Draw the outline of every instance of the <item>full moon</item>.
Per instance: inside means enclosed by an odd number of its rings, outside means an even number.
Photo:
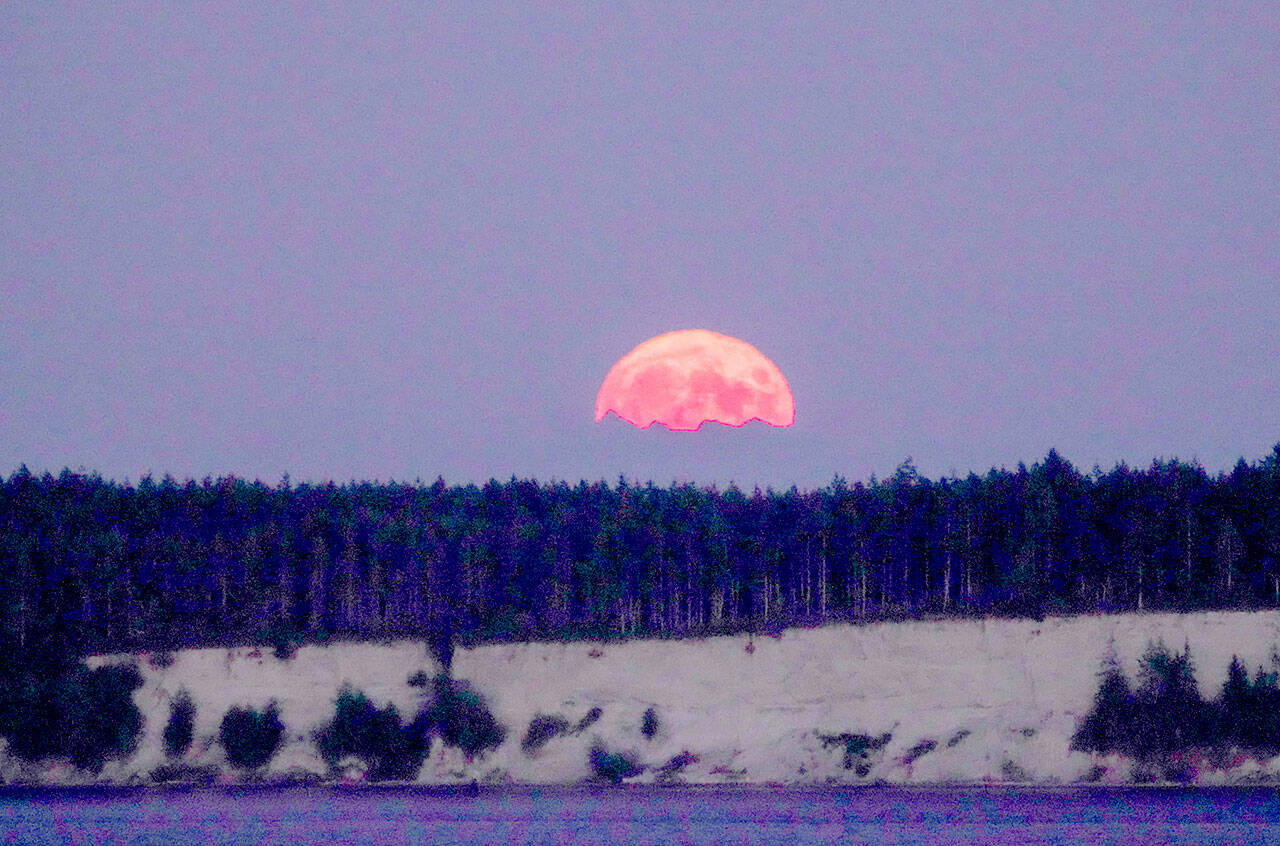
[[[600,421],[611,411],[639,428],[648,428],[657,421],[672,430],[693,431],[709,420],[738,427],[754,419],[782,428],[794,423],[794,401],[787,381],[775,363],[746,341],[711,331],[696,329],[671,332],[647,340],[618,360],[607,374],[596,398],[595,420]]]

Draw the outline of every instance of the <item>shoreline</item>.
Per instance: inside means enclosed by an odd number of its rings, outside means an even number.
[[[99,795],[124,794],[177,794],[202,793],[227,795],[319,791],[341,794],[397,794],[462,798],[503,795],[608,793],[661,795],[671,793],[788,793],[905,793],[933,794],[942,793],[1014,793],[1037,794],[1144,792],[1181,792],[1280,791],[1280,781],[1231,784],[1157,783],[1114,784],[961,783],[957,784],[833,783],[825,785],[806,783],[776,785],[749,783],[654,784],[650,783],[623,784],[591,783],[557,785],[539,784],[491,784],[478,786],[427,784],[412,782],[344,784],[338,782],[213,785],[178,783],[146,784],[121,784],[105,783],[84,785],[0,784],[0,798],[19,798],[25,794]]]

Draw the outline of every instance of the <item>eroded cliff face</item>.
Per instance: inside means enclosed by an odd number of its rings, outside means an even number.
[[[1189,645],[1203,696],[1216,697],[1234,653],[1249,667],[1267,664],[1280,643],[1280,612],[1126,615],[1045,619],[890,623],[787,631],[778,637],[719,637],[696,640],[498,645],[456,651],[452,673],[482,695],[508,735],[501,746],[472,760],[436,739],[417,779],[424,783],[472,782],[576,783],[592,777],[591,748],[627,753],[644,768],[636,781],[783,783],[1120,782],[1151,777],[1118,756],[1101,757],[1069,751],[1069,739],[1093,700],[1100,664],[1110,644],[1131,679],[1148,644],[1162,639],[1174,651]],[[233,704],[261,708],[274,698],[286,728],[281,748],[259,779],[362,779],[361,762],[350,758],[335,774],[320,757],[312,733],[333,716],[337,693],[345,683],[408,717],[421,705],[424,688],[409,685],[411,675],[439,671],[421,642],[303,647],[287,662],[265,649],[207,649],[179,652],[167,668],[136,655],[145,683],[133,696],[146,720],[136,751],[128,760],[110,761],[97,777],[55,761],[31,764],[4,757],[5,781],[146,783],[163,767],[224,781],[239,779],[216,739],[220,719]],[[1200,784],[1280,778],[1280,763],[1233,755],[1212,761],[1189,755],[1185,771]],[[162,736],[172,700],[184,688],[196,704],[194,742],[183,759],[166,759]],[[562,717],[569,728],[527,752],[520,742],[537,714]],[[133,656],[98,656],[90,664],[127,660]],[[598,720],[583,720],[598,707]]]

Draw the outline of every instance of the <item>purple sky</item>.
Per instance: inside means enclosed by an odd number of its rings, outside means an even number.
[[[892,16],[868,4],[744,4],[731,12],[669,12],[670,3],[488,9],[476,1],[367,11],[370,4],[115,4],[60,5],[44,1],[0,3],[0,473],[84,468],[118,480],[158,475],[350,480],[629,479],[789,487],[889,475],[908,455],[930,477],[1035,462],[1054,446],[1083,470],[1177,456],[1216,472],[1266,454],[1280,438],[1280,19],[1275,3],[896,4]],[[651,335],[682,328],[707,328],[748,340],[780,365],[796,397],[796,425],[677,433],[593,420],[595,393],[613,362]]]

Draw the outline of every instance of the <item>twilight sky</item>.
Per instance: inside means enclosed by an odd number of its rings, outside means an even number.
[[[1280,19],[1275,3],[950,3],[750,5],[673,13],[670,3],[407,4],[370,11],[367,4],[41,3],[0,3],[0,474],[84,469],[120,480],[163,474],[335,480],[633,479],[803,488],[891,473],[908,456],[930,477],[1036,462],[1053,446],[1081,469],[1178,456],[1217,471],[1264,456],[1280,438]],[[779,364],[796,397],[794,427],[707,425],[693,434],[592,419],[596,392],[613,362],[650,336],[680,328],[707,328],[747,340]]]

